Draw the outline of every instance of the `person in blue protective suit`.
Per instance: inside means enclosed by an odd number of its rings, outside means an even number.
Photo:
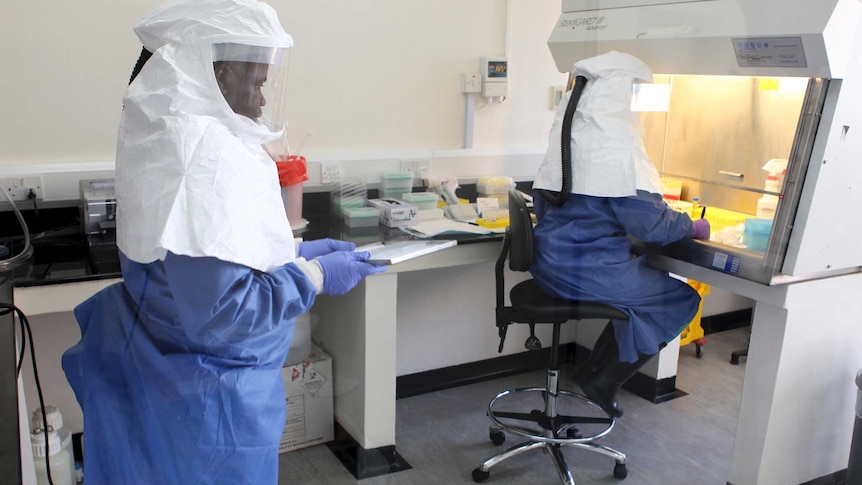
[[[614,51],[576,63],[572,71],[576,85],[561,105],[551,129],[549,149],[534,182],[534,205],[537,221],[534,233],[535,257],[531,271],[540,287],[548,293],[562,298],[601,302],[629,313],[629,321],[610,321],[600,335],[587,362],[575,372],[574,379],[588,397],[599,403],[610,416],[619,417],[623,412],[615,399],[620,387],[691,321],[698,308],[700,297],[689,285],[647,265],[644,257],[632,254],[630,237],[663,245],[689,237],[709,239],[709,223],[705,220],[692,221],[688,215],[671,210],[662,199],[662,188],[658,172],[645,153],[640,122],[630,108],[633,82],[652,82],[652,74],[648,67],[635,57]]]
[[[87,484],[275,484],[278,472],[278,449],[286,412],[281,369],[289,349],[296,317],[309,309],[318,294],[344,294],[366,276],[385,269],[365,262],[369,253],[355,252],[353,243],[334,240],[295,242],[282,202],[276,166],[263,146],[284,136],[280,100],[287,50],[293,45],[272,8],[255,0],[182,0],[155,9],[134,27],[149,57],[140,62],[125,96],[116,159],[117,233],[123,280],[101,291],[74,309],[82,334],[81,340],[64,354],[61,364],[83,410]]]

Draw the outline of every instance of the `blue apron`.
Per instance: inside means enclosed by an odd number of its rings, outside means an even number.
[[[629,234],[645,242],[666,244],[689,237],[692,225],[689,216],[671,210],[659,195],[639,190],[637,196],[613,198],[572,194],[561,207],[553,207],[536,191],[534,205],[538,221],[534,232],[535,256],[531,272],[543,290],[558,297],[604,303],[628,312],[630,322],[614,322],[615,335],[620,351],[620,360],[633,363],[639,354],[655,354],[660,344],[671,340],[689,323],[696,313],[700,300],[696,291],[684,282],[671,277],[665,272],[647,266],[645,258],[631,253]]]
[[[75,312],[83,338],[63,355],[62,366],[83,411],[86,483],[92,484],[276,484],[278,473],[278,447],[285,420],[285,397],[280,373],[293,334],[294,317],[305,312],[314,303],[315,289],[299,268],[291,263],[267,274],[212,258],[195,258],[170,254],[164,261],[142,265],[121,257],[124,281],[108,287],[75,308]]]

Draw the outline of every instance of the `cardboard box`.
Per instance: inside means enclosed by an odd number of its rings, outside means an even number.
[[[307,359],[299,363],[282,367],[282,377],[284,382],[287,415],[278,453],[286,452],[332,441],[334,437],[332,358],[315,345]]]
[[[384,198],[380,199],[372,199],[367,201],[368,206],[373,207],[379,210],[379,222],[385,226],[392,227],[399,227],[409,224],[416,218],[417,212],[417,207],[400,200],[389,198]]]

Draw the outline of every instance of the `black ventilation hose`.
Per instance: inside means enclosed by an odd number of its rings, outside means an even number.
[[[548,202],[557,207],[561,206],[567,199],[570,195],[572,183],[571,148],[571,134],[573,119],[580,98],[587,81],[586,77],[582,76],[577,76],[564,114],[561,131],[561,156],[562,186],[560,192],[556,193],[545,190],[540,192]]]
[[[145,64],[152,55],[153,54],[144,47],[143,47],[139,57],[133,69],[130,79],[129,84],[131,84],[137,76]]]

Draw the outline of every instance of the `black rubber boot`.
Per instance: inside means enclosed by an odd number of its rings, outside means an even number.
[[[587,397],[598,403],[609,416],[616,418],[623,416],[623,410],[619,406],[616,399],[617,394],[624,383],[634,376],[640,368],[652,359],[653,355],[639,354],[638,360],[632,363],[622,362],[617,357],[600,368],[584,383],[580,386]]]
[[[608,321],[602,332],[596,341],[588,358],[575,372],[572,378],[577,385],[581,386],[588,381],[600,368],[617,359],[618,353],[612,321]]]

